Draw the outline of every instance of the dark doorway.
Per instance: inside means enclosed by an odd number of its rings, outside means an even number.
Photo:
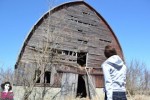
[[[87,96],[86,89],[85,82],[83,78],[83,75],[79,75],[78,78],[78,82],[77,93],[76,97],[81,97],[82,98]]]
[[[44,75],[44,83],[50,83],[50,79],[51,73],[48,71],[46,71]]]
[[[78,52],[77,55],[77,63],[82,66],[85,66],[86,64],[86,57],[87,53],[85,52]]]

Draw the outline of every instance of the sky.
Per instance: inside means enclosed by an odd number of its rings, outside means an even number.
[[[147,43],[150,43],[150,0],[83,0],[91,6],[105,19],[112,29],[117,37],[119,41],[123,51],[126,62],[130,62],[130,61],[135,59],[146,64],[147,68],[150,69],[150,61],[149,59],[150,55],[149,50],[150,52],[150,45]],[[37,22],[48,10],[61,4],[67,2],[74,1],[78,1],[76,0],[0,0],[0,67],[7,68],[9,68],[8,67],[13,69],[19,54],[24,41],[26,37],[32,28]]]

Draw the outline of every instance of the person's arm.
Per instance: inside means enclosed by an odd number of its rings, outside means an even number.
[[[104,65],[102,66],[104,75],[105,85],[106,92],[107,96],[107,100],[112,100],[113,91],[112,82],[110,74],[110,69],[108,65],[106,63],[104,67]]]

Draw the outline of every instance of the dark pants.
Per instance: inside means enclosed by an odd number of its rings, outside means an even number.
[[[107,100],[107,96],[105,91],[105,100]]]
[[[126,95],[126,93],[124,92],[113,92],[113,100],[127,100]],[[107,100],[107,96],[105,92],[105,100]]]

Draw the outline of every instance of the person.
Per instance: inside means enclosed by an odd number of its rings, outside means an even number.
[[[13,100],[13,97],[14,95],[12,91],[12,87],[10,83],[11,82],[6,82],[2,84],[1,83],[1,87],[3,91],[0,93],[0,100]]]
[[[116,50],[113,46],[109,45],[108,44],[105,48],[104,53],[105,57],[107,58],[106,61],[103,62],[101,66],[103,70],[104,75],[105,93],[105,100],[127,100],[126,95],[126,87],[125,89],[126,81],[126,71],[127,69],[123,61],[117,54]]]

